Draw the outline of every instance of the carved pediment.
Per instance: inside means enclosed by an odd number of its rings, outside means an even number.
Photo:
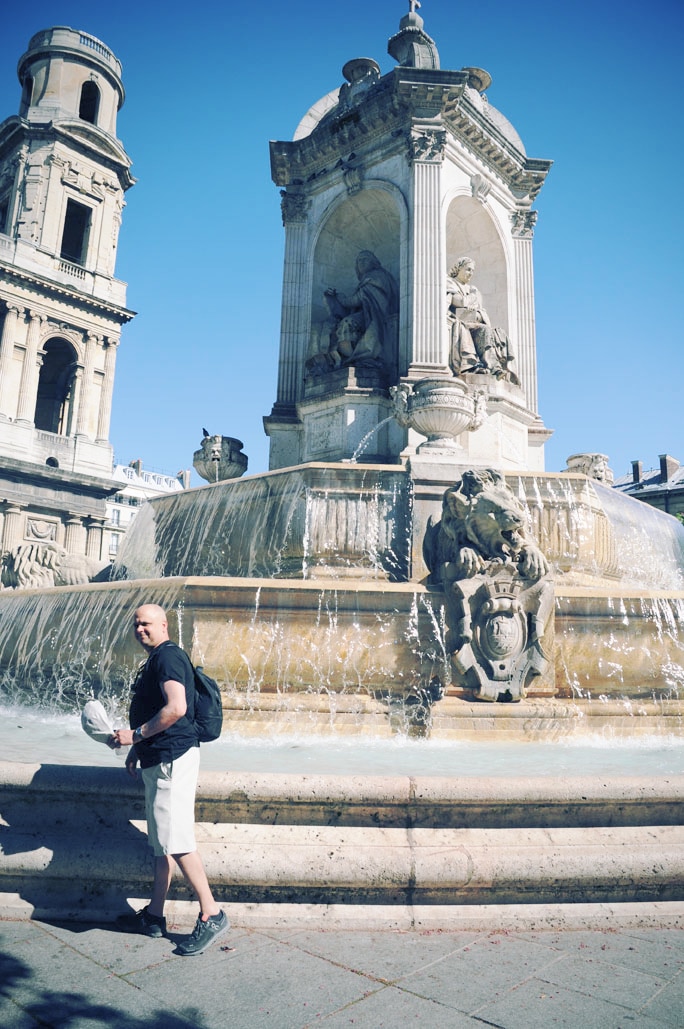
[[[115,163],[124,189],[128,188],[136,181],[129,172],[132,162],[119,141],[91,124],[83,121],[61,121],[54,126],[59,136],[80,147],[87,147],[97,159]]]

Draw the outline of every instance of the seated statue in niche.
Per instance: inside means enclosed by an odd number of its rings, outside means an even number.
[[[320,350],[307,361],[307,371],[320,373],[351,365],[380,369],[390,374],[395,367],[397,350],[399,297],[396,281],[371,251],[364,250],[359,253],[356,261],[357,289],[348,296],[332,288],[325,289],[324,297],[330,316],[321,329],[319,342]]]
[[[468,372],[485,373],[519,386],[519,379],[515,370],[515,359],[511,344],[504,330],[493,326],[483,305],[480,291],[470,283],[475,267],[474,261],[468,257],[462,257],[452,268],[447,279],[448,318],[450,337],[450,366],[456,377]]]

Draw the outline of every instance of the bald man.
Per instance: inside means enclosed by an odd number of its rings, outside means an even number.
[[[199,744],[194,727],[195,690],[193,668],[185,652],[170,640],[166,612],[156,604],[145,604],[134,612],[134,635],[149,656],[134,685],[129,715],[130,728],[115,731],[113,746],[131,746],[126,761],[127,772],[136,778],[139,763],[144,783],[149,844],[154,852],[154,879],[151,899],[148,905],[136,913],[121,916],[117,921],[121,928],[152,937],[162,937],[166,932],[164,907],[176,863],[200,903],[200,913],[191,936],[178,946],[177,953],[186,956],[200,954],[230,927],[228,919],[214,899],[195,840],[194,805],[199,766]]]

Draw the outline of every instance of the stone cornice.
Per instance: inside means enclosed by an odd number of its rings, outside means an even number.
[[[125,191],[135,184],[136,180],[130,172],[131,160],[117,140],[88,123],[71,121],[50,121],[35,123],[16,116],[7,120],[0,125],[0,160],[27,140],[48,143],[59,143],[83,155],[114,172],[118,177],[121,187]]]
[[[496,172],[519,199],[528,199],[531,203],[536,198],[553,163],[549,160],[529,158],[522,152],[490,121],[468,100],[467,96],[463,96],[458,103],[448,103],[443,112],[443,117],[449,129],[456,138]]]
[[[448,71],[399,67],[384,76],[353,107],[332,109],[306,138],[292,141],[275,141],[270,143],[272,179],[279,186],[301,186],[320,178],[346,160],[352,150],[358,163],[363,163],[364,153],[372,149],[376,160],[379,153],[385,156],[403,148],[410,158],[412,131],[418,122],[424,130],[428,121],[435,130],[443,129],[488,165],[508,186],[518,199],[530,203],[534,201],[551,166],[552,161],[530,159],[490,120],[471,101],[466,90],[469,76],[466,71]],[[378,150],[378,140],[385,138],[382,150]]]
[[[91,295],[75,291],[33,272],[24,271],[11,264],[4,262],[0,257],[0,280],[5,283],[15,283],[20,286],[34,291],[38,289],[46,294],[63,298],[74,306],[89,310],[97,310],[114,317],[118,323],[124,324],[135,317],[136,312],[107,302]]]
[[[56,469],[46,465],[40,465],[33,462],[2,456],[0,460],[0,500],[7,502],[13,500],[6,484],[16,482],[20,491],[17,496],[23,508],[31,505],[26,498],[26,483],[50,489],[54,508],[66,507],[70,501],[72,494],[82,494],[98,499],[103,499],[118,492],[123,488],[123,484],[110,477],[98,477],[88,474],[80,474],[64,468]],[[62,437],[72,442],[72,438]]]
[[[378,137],[394,135],[394,131],[404,124],[405,114],[392,89],[391,76],[384,76],[364,97],[363,102],[353,107],[340,110],[336,108],[322,119],[309,136],[294,141],[274,141],[270,142],[272,180],[279,186],[300,185],[317,177],[334,168],[340,160],[348,159],[350,152],[377,142]]]

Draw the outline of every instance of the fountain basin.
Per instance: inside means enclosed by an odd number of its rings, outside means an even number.
[[[684,658],[680,628],[684,610],[684,592],[576,588],[556,589],[554,662],[550,673],[519,705],[471,703],[467,691],[449,686],[449,664],[444,647],[443,594],[418,583],[314,582],[239,579],[215,576],[125,581],[37,591],[4,591],[0,596],[0,620],[5,627],[0,642],[1,696],[4,702],[40,703],[75,710],[93,693],[113,702],[123,697],[143,656],[131,633],[132,612],[143,602],[158,603],[169,611],[171,635],[223,685],[227,727],[241,732],[273,734],[279,718],[291,729],[308,727],[339,732],[387,734],[428,730],[434,735],[458,738],[486,732],[527,736],[585,731],[590,723],[620,732],[664,731],[678,735],[684,733],[683,708],[678,692]],[[448,694],[432,706],[423,725],[415,720],[415,693],[437,676]]]
[[[324,910],[340,919],[359,918],[359,905],[366,905],[362,922],[415,928],[488,923],[494,907],[501,928],[520,918],[520,905],[530,905],[537,920],[550,920],[547,904],[570,920],[574,904],[580,908],[583,924],[591,924],[591,914],[605,918],[605,905],[612,905],[614,918],[631,905],[649,900],[660,906],[660,924],[681,924],[684,907],[684,830],[681,826],[684,791],[681,780],[521,780],[516,778],[467,782],[434,779],[215,774],[203,773],[197,795],[198,843],[215,895],[238,924],[312,920]],[[0,764],[0,810],[4,822],[0,885],[0,916],[112,920],[126,903],[148,894],[150,870],[141,786],[126,780],[123,770]],[[189,898],[182,880],[173,880],[170,913],[185,907]],[[632,913],[637,924],[645,918],[643,909]]]
[[[448,696],[431,708],[432,733],[457,736],[497,725],[548,723],[564,724],[607,717],[606,702],[615,703],[614,718],[634,727],[636,710],[648,712],[644,724],[666,718],[674,733],[683,733],[678,691],[684,660],[681,626],[684,609],[684,592],[556,590],[554,661],[552,671],[516,714],[517,705],[467,705],[467,691],[449,686],[449,666],[443,643],[443,595],[418,583],[329,583],[211,576],[95,583],[46,591],[6,591],[0,594],[0,620],[5,628],[0,643],[1,700],[53,704],[73,710],[94,694],[113,699],[125,696],[142,656],[130,630],[134,609],[144,602],[158,603],[169,611],[172,636],[223,685],[228,728],[245,730],[246,724],[272,720],[276,709],[304,724],[338,732],[346,721],[350,732],[392,732],[407,731],[406,707],[397,706],[437,676]],[[548,700],[543,715],[530,705]]]

